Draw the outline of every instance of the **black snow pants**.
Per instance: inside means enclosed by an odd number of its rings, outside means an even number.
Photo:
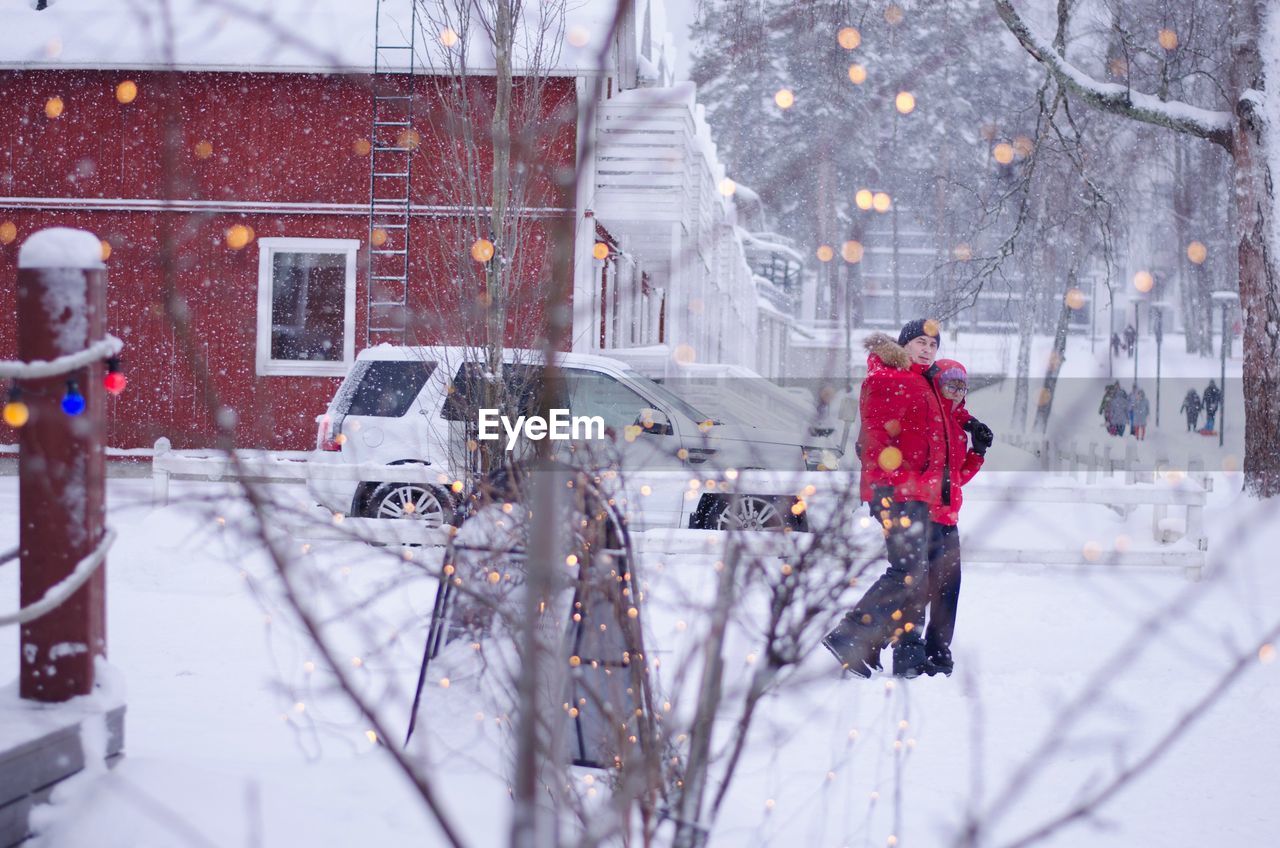
[[[925,618],[925,610],[929,599],[928,580],[929,571],[928,548],[930,522],[927,503],[912,501],[894,501],[887,510],[878,503],[869,504],[873,519],[882,523],[887,521],[886,550],[889,566],[846,616],[850,623],[861,625],[870,642],[883,646],[896,637],[901,642],[921,642]]]
[[[961,582],[961,552],[958,526],[929,522],[928,571],[928,624],[925,636],[926,653],[931,657],[943,650],[949,650],[954,633]]]

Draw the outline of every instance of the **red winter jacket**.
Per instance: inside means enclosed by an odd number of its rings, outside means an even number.
[[[956,360],[939,360],[935,363],[936,375],[933,381],[942,406],[952,414],[949,428],[950,490],[950,504],[939,502],[930,504],[930,519],[936,523],[953,526],[957,524],[963,497],[961,487],[971,480],[982,467],[985,458],[970,450],[968,433],[962,427],[973,417],[962,402],[956,405],[942,395],[939,379],[942,374],[957,370],[967,378],[967,370]]]
[[[863,343],[868,351],[867,376],[862,385],[860,399],[861,430],[858,445],[862,470],[860,491],[863,501],[871,502],[875,486],[893,486],[897,500],[942,504],[946,479],[950,478],[949,459],[951,431],[957,428],[949,409],[944,414],[942,398],[921,366],[912,364],[905,348],[883,333],[873,333]]]

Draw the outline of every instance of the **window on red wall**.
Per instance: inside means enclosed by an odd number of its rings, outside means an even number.
[[[342,239],[259,238],[259,287],[257,329],[257,373],[265,375],[344,375],[354,358],[355,292],[355,268],[359,241]]]

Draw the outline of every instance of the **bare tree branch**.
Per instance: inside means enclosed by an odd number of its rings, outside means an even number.
[[[1058,84],[1101,110],[1212,141],[1231,151],[1233,118],[1229,112],[1208,110],[1178,101],[1166,101],[1149,94],[1133,91],[1127,86],[1099,81],[1074,66],[1050,46],[1039,39],[1013,8],[1011,0],[993,0],[1000,17],[1025,50],[1051,73]]]

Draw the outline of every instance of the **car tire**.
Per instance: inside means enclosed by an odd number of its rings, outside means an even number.
[[[454,506],[451,498],[440,488],[419,483],[380,483],[364,499],[363,516],[371,518],[408,519],[426,522],[428,527],[437,527],[455,523]]]
[[[788,530],[807,530],[807,523],[803,515],[795,516],[790,511],[789,498],[746,494],[730,496],[705,496],[692,517],[691,524],[694,528],[723,530],[762,530],[772,532],[784,532]]]

